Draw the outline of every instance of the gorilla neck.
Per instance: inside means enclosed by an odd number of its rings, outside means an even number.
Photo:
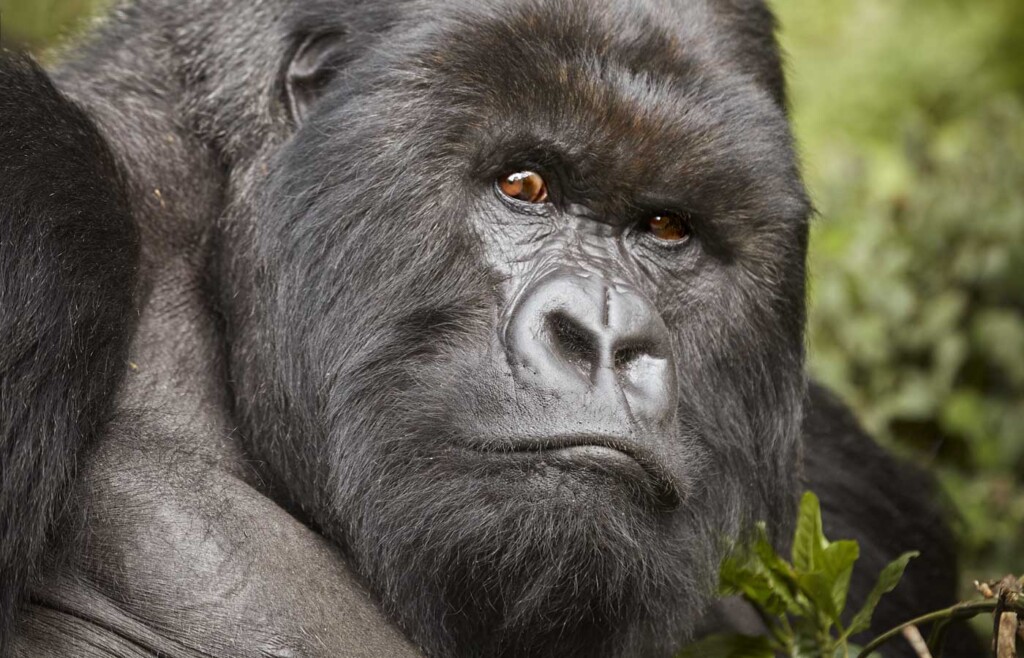
[[[148,57],[129,82],[124,79],[124,60],[140,52],[150,52],[165,39],[154,26],[130,17],[111,22],[73,58],[52,74],[64,93],[84,107],[108,139],[129,178],[133,216],[140,231],[142,250],[140,285],[137,292],[139,324],[130,349],[131,364],[119,402],[120,411],[147,417],[147,422],[190,437],[189,446],[200,451],[215,450],[238,462],[242,453],[223,439],[232,428],[223,373],[223,350],[212,309],[204,302],[203,273],[211,225],[222,209],[226,175],[213,150],[183,125],[180,103],[188,96],[175,69],[182,64],[169,57]]]

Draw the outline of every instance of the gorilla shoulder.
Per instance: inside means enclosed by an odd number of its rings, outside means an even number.
[[[17,600],[43,550],[49,530],[61,511],[79,448],[97,435],[111,408],[114,391],[121,377],[131,319],[139,240],[129,214],[128,196],[111,151],[86,113],[58,92],[46,74],[29,58],[0,51],[0,367],[0,655],[4,651]]]

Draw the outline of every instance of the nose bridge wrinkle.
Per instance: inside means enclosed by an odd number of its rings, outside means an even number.
[[[602,300],[601,323],[605,330],[609,328],[611,309],[611,288],[607,283],[603,282],[602,285],[602,292],[601,296]]]

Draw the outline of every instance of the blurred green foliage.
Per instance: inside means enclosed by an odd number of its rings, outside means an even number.
[[[45,48],[72,35],[87,25],[88,19],[100,8],[109,4],[111,0],[0,0],[0,39],[5,47],[31,50],[39,52]]]
[[[1004,0],[775,0],[788,57],[794,123],[804,157],[806,177],[820,214],[812,233],[810,355],[811,370],[851,403],[871,432],[912,460],[935,469],[958,513],[967,577],[990,578],[1021,569],[1024,559],[1024,1]]]
[[[958,515],[968,577],[994,577],[1024,567],[1024,2],[1020,0],[774,0],[788,57],[793,116],[809,185],[820,213],[812,236],[810,350],[812,371],[851,403],[872,432],[899,452],[937,472]],[[5,43],[38,51],[81,28],[88,13],[109,0],[0,0]]]

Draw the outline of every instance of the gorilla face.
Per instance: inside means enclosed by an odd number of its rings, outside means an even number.
[[[807,205],[790,146],[769,15],[753,2],[533,2],[410,4],[367,46],[353,47],[350,35],[321,28],[296,51],[283,87],[296,129],[237,173],[237,200],[220,227],[218,260],[237,416],[251,453],[264,463],[280,497],[339,544],[387,610],[431,655],[661,655],[679,644],[706,608],[722,550],[758,518],[780,532],[792,514],[797,472]]]

